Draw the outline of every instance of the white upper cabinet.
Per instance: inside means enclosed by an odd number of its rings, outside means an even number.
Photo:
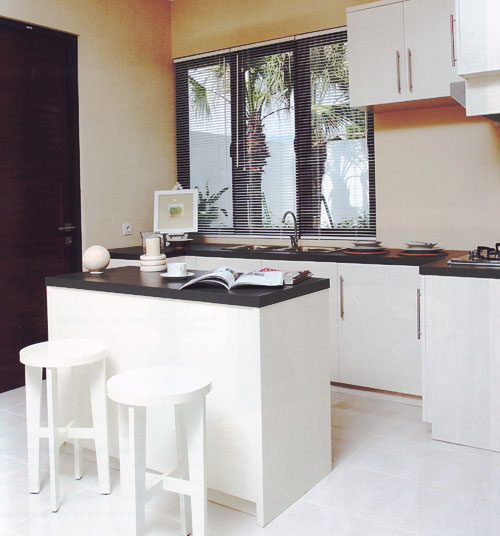
[[[408,85],[409,99],[423,99],[450,96],[450,83],[461,80],[457,73],[456,62],[456,45],[454,7],[454,0],[410,0],[404,4],[404,17],[406,57],[408,64],[407,69],[411,76],[411,81]]]
[[[358,107],[444,97],[450,96],[450,83],[459,80],[455,67],[454,0],[404,0],[404,1],[368,4],[347,10],[351,106]]]
[[[500,11],[500,0],[456,0],[457,21],[458,67],[458,73],[466,77],[470,76],[500,73],[500,33],[499,29]]]
[[[350,98],[350,105],[354,107],[403,101],[406,97],[406,71],[404,64],[403,2],[357,11],[347,12]]]

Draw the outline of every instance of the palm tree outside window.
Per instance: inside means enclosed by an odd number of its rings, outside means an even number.
[[[288,209],[298,214],[302,236],[321,237],[375,236],[375,195],[373,140],[373,119],[369,113],[349,107],[347,44],[346,31],[326,35],[176,63],[177,130],[179,182],[186,187],[198,187],[200,192],[200,231],[209,234],[276,236],[289,234],[281,222],[281,215]]]

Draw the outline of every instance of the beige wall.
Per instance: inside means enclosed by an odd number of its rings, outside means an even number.
[[[389,246],[399,247],[407,240],[426,240],[437,241],[445,247],[451,249],[471,249],[479,244],[492,245],[500,239],[500,126],[482,118],[466,118],[464,109],[457,106],[375,114],[375,133],[377,223],[378,237]]]
[[[377,113],[375,118],[377,226],[378,238],[391,247],[402,247],[407,240],[433,240],[448,248],[469,249],[480,243],[492,244],[500,240],[500,128],[487,120],[467,118],[459,105],[406,111]],[[365,3],[358,0],[195,0],[173,0],[172,5],[172,56],[177,57],[306,32],[345,25],[345,7]]]
[[[81,175],[83,242],[84,247],[97,243],[109,247],[127,246],[139,243],[139,231],[152,228],[153,190],[173,185],[175,174],[175,130],[173,76],[170,42],[170,3],[166,0],[1,0],[0,5],[0,16],[19,20],[78,35]],[[122,237],[122,222],[133,222],[134,232],[132,237]]]
[[[319,30],[342,26],[346,24],[346,7],[368,3],[369,0],[197,0],[172,0],[172,48],[173,58],[245,44]]]
[[[175,128],[172,56],[180,56],[299,33],[344,25],[346,6],[363,3],[357,0],[175,0],[171,4],[165,0],[43,0],[3,0],[0,4],[0,15],[77,34],[79,38],[79,79],[82,212],[84,247],[96,243],[111,247],[138,244],[140,230],[152,229],[153,190],[171,186],[175,180]],[[496,217],[500,203],[500,129],[487,120],[466,118],[461,108],[455,106],[375,114],[378,236],[388,246],[400,247],[406,239],[438,240],[446,248],[470,248],[480,242],[492,243],[500,238],[500,217]],[[134,236],[122,237],[121,223],[130,221],[134,224]]]

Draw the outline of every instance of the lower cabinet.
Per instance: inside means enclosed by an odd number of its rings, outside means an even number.
[[[432,437],[439,440],[492,450],[500,452],[500,280],[482,278],[424,276],[425,294],[425,313],[426,325],[424,359],[424,419],[432,423]]]
[[[167,262],[186,262],[190,270],[210,270],[227,265],[241,272],[261,269],[266,267],[283,270],[311,270],[314,276],[330,279],[329,301],[330,329],[325,335],[331,340],[330,380],[334,382],[395,392],[405,394],[422,395],[422,363],[420,332],[424,331],[421,322],[419,297],[421,281],[418,267],[303,261],[290,261],[192,256],[167,258]],[[138,261],[119,261],[131,264]]]
[[[212,270],[224,266],[229,266],[240,272],[259,270],[261,267],[261,259],[255,259],[232,258],[216,257],[204,257],[198,256],[196,257],[187,257],[189,267],[199,270]],[[194,259],[194,266],[189,266],[189,262],[193,262]]]
[[[339,382],[354,385],[407,394],[422,395],[421,349],[420,338],[420,307],[418,293],[420,289],[419,267],[358,264],[343,264],[338,264],[338,285],[339,303],[338,328]]]
[[[336,282],[337,280],[337,263],[302,261],[286,261],[262,260],[262,268],[269,268],[294,271],[295,270],[310,270],[315,277],[330,278],[329,300],[330,328],[329,332],[325,334],[325,337],[329,337],[331,350],[330,359],[330,381],[338,382],[339,378],[337,334],[338,299]],[[309,314],[305,310],[304,315]]]

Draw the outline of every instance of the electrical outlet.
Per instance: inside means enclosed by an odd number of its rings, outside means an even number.
[[[123,223],[122,226],[122,233],[124,236],[133,234],[133,228],[132,223]]]

